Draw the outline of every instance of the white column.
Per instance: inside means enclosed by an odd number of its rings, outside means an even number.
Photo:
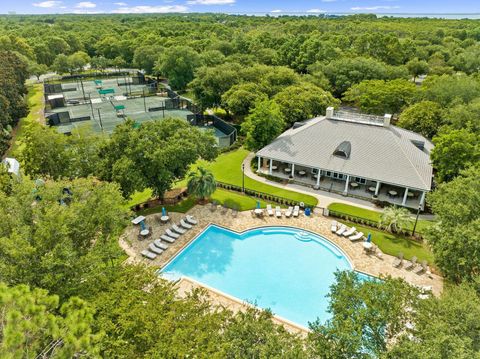
[[[425,198],[426,192],[422,192],[421,197],[419,205],[422,206],[422,210],[423,209],[425,201]]]
[[[291,171],[291,175],[293,179],[295,176],[295,166],[292,162]]]
[[[347,175],[347,177],[345,185],[344,193],[347,194],[348,192],[349,179],[350,179],[349,175]]]
[[[261,158],[260,156],[256,157],[258,158],[258,165],[257,172],[260,172],[261,168]]]
[[[273,161],[274,160],[270,159],[269,164],[269,172],[270,176],[272,173],[272,169]]]
[[[375,196],[378,196],[380,188],[381,182],[379,181],[377,181],[375,192]]]
[[[405,190],[402,203],[402,206],[405,206],[406,204],[407,199],[408,195],[408,187],[406,187]]]
[[[320,181],[321,175],[321,171],[322,170],[318,169],[317,178],[316,185],[318,188]]]

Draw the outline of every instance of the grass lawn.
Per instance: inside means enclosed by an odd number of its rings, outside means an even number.
[[[355,226],[357,230],[363,232],[366,236],[371,233],[373,242],[379,247],[382,252],[393,256],[397,256],[399,252],[403,253],[405,259],[410,259],[415,255],[419,261],[424,260],[428,261],[431,266],[434,260],[433,255],[427,246],[423,243],[411,240],[405,237],[374,229],[370,227],[366,227],[355,223],[342,222],[349,226]]]
[[[217,159],[213,162],[209,162],[200,160],[191,168],[194,169],[199,166],[206,168],[212,171],[217,181],[223,182],[239,186],[242,186],[242,173],[241,164],[249,152],[242,148],[230,152],[219,155]],[[303,202],[312,205],[317,205],[317,200],[315,197],[276,187],[260,182],[245,176],[245,187],[254,190],[267,193],[276,196],[287,198],[299,202]],[[186,186],[186,179],[177,183],[177,186]]]
[[[28,87],[27,102],[29,109],[28,115],[20,120],[14,131],[13,136],[10,147],[6,155],[15,157],[24,145],[22,140],[25,126],[33,122],[44,123],[43,112],[43,84],[35,84]]]
[[[381,212],[379,212],[362,208],[351,205],[340,203],[333,203],[328,206],[330,210],[344,213],[348,215],[359,217],[373,221],[378,223],[380,222]],[[435,223],[434,221],[425,220],[419,219],[418,224],[417,222],[416,232],[420,233],[424,233],[427,228]],[[413,230],[414,223],[413,223],[406,228]]]

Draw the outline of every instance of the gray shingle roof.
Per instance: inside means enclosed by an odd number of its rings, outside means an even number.
[[[386,127],[328,119],[324,117],[319,117],[309,121],[299,128],[287,130],[270,144],[257,152],[258,156],[270,158],[274,160],[293,163],[308,167],[324,169],[410,188],[422,190],[431,190],[432,168],[429,156],[433,146],[427,139],[420,135],[394,126]],[[351,143],[351,153],[347,159],[333,155],[336,148],[345,140]],[[425,142],[423,151],[414,145],[411,141]]]

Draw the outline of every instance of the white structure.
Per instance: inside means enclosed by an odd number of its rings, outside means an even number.
[[[18,161],[14,158],[10,158],[6,157],[2,162],[7,168],[8,173],[14,174],[17,176],[21,175],[20,174],[20,165]]]
[[[380,117],[341,111],[336,111],[332,108],[328,108],[325,116],[315,118],[302,123],[297,123],[270,144],[257,152],[259,172],[319,189],[367,199],[375,199],[413,208],[424,205],[426,192],[431,190],[433,171],[430,160],[430,152],[434,147],[426,138],[413,132],[391,125],[391,114]]]

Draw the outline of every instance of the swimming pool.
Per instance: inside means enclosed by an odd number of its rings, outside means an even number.
[[[329,319],[327,294],[335,279],[334,274],[335,270],[353,270],[352,265],[344,253],[335,245],[319,235],[296,228],[288,227],[262,227],[239,233],[211,224],[191,243],[169,263],[163,268],[162,273],[172,277],[186,276],[241,300],[245,300],[262,308],[270,308],[274,314],[304,326],[318,318],[323,321]]]

